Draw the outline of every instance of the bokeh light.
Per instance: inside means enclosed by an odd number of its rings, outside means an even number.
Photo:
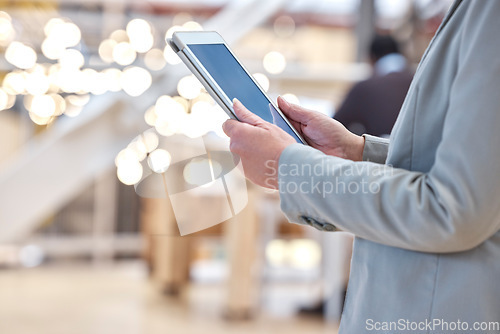
[[[150,50],[154,43],[154,38],[152,32],[152,28],[150,24],[146,20],[140,19],[133,19],[127,24],[126,31],[128,37],[130,42],[131,47],[136,51],[140,53],[144,53]]]
[[[37,60],[37,55],[33,48],[24,44],[20,42],[15,41],[10,44],[7,48],[5,52],[5,58],[8,62],[17,67],[21,69],[28,69],[32,68],[35,64]]]
[[[163,173],[167,170],[170,165],[171,160],[171,156],[170,153],[163,149],[157,149],[155,150],[149,154],[147,162],[152,171],[156,173]]]
[[[202,86],[200,82],[193,75],[189,75],[184,77],[180,79],[178,83],[177,88],[179,95],[187,99],[193,99],[199,96],[201,92],[202,88]]]
[[[284,56],[279,52],[275,51],[271,51],[264,56],[263,63],[264,69],[268,72],[272,74],[278,74],[283,72],[286,66],[286,60]]]
[[[133,63],[137,57],[136,51],[129,42],[119,42],[113,49],[113,51],[112,56],[114,61],[120,65],[124,66],[129,65]]]
[[[263,90],[266,92],[269,90],[270,85],[270,81],[268,77],[265,74],[261,73],[254,73],[253,76],[254,78]]]
[[[121,76],[121,86],[124,91],[129,95],[135,97],[139,96],[145,92],[152,84],[152,77],[150,73],[146,70],[140,67],[127,67],[123,72]]]

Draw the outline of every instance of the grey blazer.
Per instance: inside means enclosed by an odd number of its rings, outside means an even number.
[[[422,59],[391,135],[390,142],[370,136],[365,137],[364,162],[354,162],[326,155],[310,147],[297,144],[287,147],[280,157],[279,174],[281,206],[290,221],[329,231],[340,229],[356,234],[347,298],[339,332],[348,334],[369,333],[500,333],[500,33],[500,0],[463,0],[453,4]]]

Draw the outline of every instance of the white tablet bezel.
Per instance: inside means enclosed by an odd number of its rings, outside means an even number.
[[[199,80],[203,85],[207,91],[226,112],[231,118],[236,119],[231,101],[217,83],[200,62],[189,48],[190,44],[223,44],[247,74],[270,103],[276,110],[281,117],[303,144],[307,144],[302,137],[290,123],[275,103],[270,99],[262,88],[232,51],[222,37],[216,32],[212,31],[188,32],[180,31],[173,34],[172,39],[168,39],[167,42],[171,46],[181,59],[191,71]]]

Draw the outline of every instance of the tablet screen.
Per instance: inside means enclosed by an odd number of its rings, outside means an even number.
[[[231,101],[236,98],[240,101],[251,111],[259,116],[263,119],[280,127],[288,133],[300,144],[301,141],[287,123],[283,119],[267,98],[248,75],[238,62],[232,55],[224,44],[190,44],[189,48]]]

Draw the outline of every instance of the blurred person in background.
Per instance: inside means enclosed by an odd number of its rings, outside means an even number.
[[[358,136],[349,131],[339,122],[324,115],[278,99],[278,105],[309,145],[302,145],[280,128],[263,120],[235,100],[234,111],[240,121],[226,120],[224,130],[231,139],[230,149],[241,158],[246,176],[256,184],[279,190],[282,210],[290,221],[326,231],[346,230],[355,235],[349,285],[339,333],[500,333],[500,290],[497,283],[500,272],[500,145],[500,93],[500,46],[498,34],[500,30],[500,1],[455,0],[422,58],[389,140],[369,135]]]
[[[371,42],[369,58],[373,69],[373,75],[368,79],[355,84],[349,92],[341,106],[333,117],[341,122],[352,132],[358,135],[366,133],[377,136],[388,136],[396,120],[412,80],[413,75],[407,65],[406,59],[400,52],[399,46],[395,39],[388,35],[376,35]]]

